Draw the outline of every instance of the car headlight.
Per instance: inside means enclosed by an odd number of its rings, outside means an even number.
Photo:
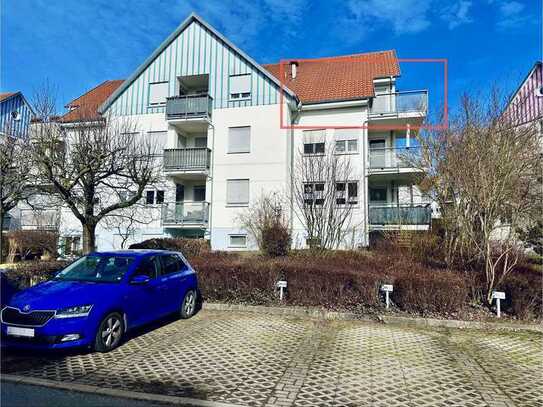
[[[92,307],[92,305],[86,305],[82,306],[75,306],[62,309],[58,310],[55,317],[58,318],[82,317],[84,317],[88,316],[90,311]]]

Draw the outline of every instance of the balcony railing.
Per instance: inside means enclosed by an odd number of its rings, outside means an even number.
[[[211,150],[207,148],[188,148],[184,149],[164,149],[164,158],[163,163],[164,171],[191,171],[200,170],[204,171],[210,168],[211,154]]]
[[[166,118],[170,120],[175,119],[206,118],[211,117],[212,107],[212,97],[206,94],[202,95],[188,95],[168,97],[166,103]]]
[[[369,206],[369,225],[429,225],[431,221],[431,217],[432,211],[430,205],[420,205],[416,206],[406,205],[386,205],[382,206]]]
[[[180,225],[178,226],[189,225],[204,226],[208,223],[209,213],[209,202],[176,202],[174,203],[165,203],[162,207],[162,221],[163,225]]]
[[[398,114],[401,113],[426,113],[428,105],[428,90],[422,90],[420,91],[413,91],[399,92],[377,95],[374,97],[372,105],[369,110],[370,115]]]
[[[414,162],[419,157],[420,151],[419,147],[404,147],[398,148],[392,147],[394,148],[370,148],[369,153],[369,168],[374,170],[379,169],[406,168],[414,167]]]
[[[42,210],[22,209],[20,212],[19,224],[22,229],[52,230],[58,229],[60,222],[60,213],[56,210]]]

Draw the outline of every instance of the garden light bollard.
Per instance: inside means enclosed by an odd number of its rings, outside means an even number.
[[[382,291],[385,292],[386,304],[386,309],[390,308],[389,307],[390,300],[389,299],[389,293],[392,292],[393,292],[393,285],[389,284],[383,284],[381,288]]]
[[[283,280],[281,280],[276,283],[276,288],[277,286],[280,290],[280,301],[282,301],[284,296],[284,289],[288,288],[287,287],[287,281]]]
[[[500,301],[503,299],[505,299],[505,292],[493,291],[492,298],[496,300],[497,313],[497,317],[500,318],[501,314],[501,306]]]

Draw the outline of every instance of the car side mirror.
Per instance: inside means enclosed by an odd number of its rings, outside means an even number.
[[[146,275],[138,275],[131,279],[130,283],[132,284],[139,285],[146,284],[150,281],[150,277]]]

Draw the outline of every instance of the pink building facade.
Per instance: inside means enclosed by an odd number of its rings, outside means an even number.
[[[534,66],[529,73],[526,78],[514,94],[510,100],[505,111],[505,116],[510,118],[515,125],[522,125],[543,119],[543,64],[540,60]]]

